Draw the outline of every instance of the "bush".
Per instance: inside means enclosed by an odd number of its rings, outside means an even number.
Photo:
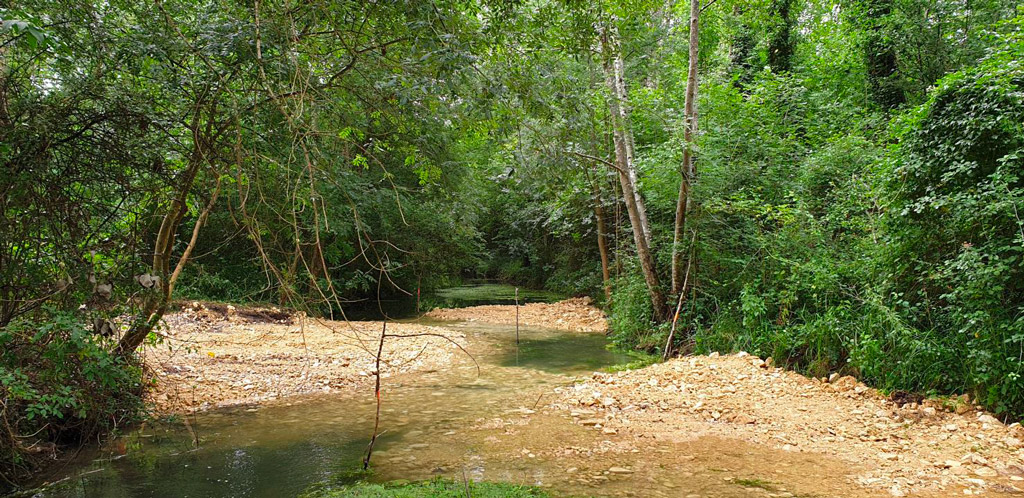
[[[614,347],[623,350],[638,350],[653,352],[663,347],[664,332],[655,328],[652,306],[646,285],[639,268],[627,268],[620,277],[613,280],[613,290],[611,305],[608,309],[608,323]]]
[[[142,377],[140,368],[115,356],[110,341],[94,334],[84,326],[76,315],[50,310],[35,317],[45,316],[45,320],[36,322],[27,316],[0,330],[0,388],[3,394],[4,404],[1,421],[8,435],[18,435],[22,442],[8,445],[3,451],[0,469],[7,475],[16,475],[32,469],[32,462],[26,459],[22,446],[30,446],[35,442],[79,443],[99,433],[120,427],[133,420],[142,412]]]
[[[890,285],[887,293],[905,304],[907,324],[919,331],[920,352],[929,360],[938,359],[947,364],[962,363],[954,378],[939,369],[928,383],[942,390],[972,389],[983,403],[998,412],[1024,417],[1024,362],[1020,353],[1024,346],[1024,165],[1024,31],[1024,17],[1008,24],[989,55],[977,67],[943,78],[928,101],[895,124],[900,143],[896,148],[888,187],[893,199],[886,217],[890,247],[888,265]]]

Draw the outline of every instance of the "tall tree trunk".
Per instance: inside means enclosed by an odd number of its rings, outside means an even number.
[[[692,209],[692,200],[691,189],[695,176],[695,163],[693,155],[694,141],[698,127],[697,120],[696,102],[698,86],[698,63],[699,17],[700,11],[699,0],[691,0],[689,47],[689,65],[684,108],[685,120],[683,162],[681,169],[681,181],[675,216],[671,276],[672,280],[671,293],[675,295],[685,292],[683,268],[683,235],[688,215]]]
[[[630,108],[628,102],[628,95],[626,91],[624,62],[620,51],[617,47],[617,36],[612,43],[616,44],[613,61],[614,85],[612,89],[616,105],[613,111],[617,111],[615,117],[618,121],[624,147],[625,161],[628,166],[626,170],[634,187],[634,197],[636,201],[638,215],[640,220],[647,246],[652,248],[652,242],[649,224],[645,204],[639,190],[639,181],[635,166],[635,143],[631,128]]]
[[[608,88],[610,93],[609,106],[612,116],[613,137],[615,146],[617,169],[641,267],[650,296],[656,320],[663,321],[667,319],[669,312],[657,273],[655,261],[650,246],[650,231],[642,201],[636,186],[636,174],[632,153],[632,137],[629,129],[628,112],[622,112],[627,105],[624,74],[621,73],[622,62],[617,40],[607,27],[602,34],[602,49],[604,53],[604,69]]]

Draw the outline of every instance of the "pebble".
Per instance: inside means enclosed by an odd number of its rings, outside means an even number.
[[[980,466],[975,469],[974,472],[977,475],[983,477],[994,477],[998,475],[997,471],[989,467],[985,466]]]

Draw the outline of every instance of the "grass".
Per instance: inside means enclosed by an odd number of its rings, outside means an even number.
[[[345,497],[368,498],[425,498],[429,497],[452,498],[464,498],[468,496],[479,498],[505,498],[547,497],[546,493],[535,487],[503,483],[475,482],[458,482],[439,478],[431,480],[410,483],[398,481],[382,484],[375,484],[363,482],[320,490],[304,495],[304,498],[336,498]]]

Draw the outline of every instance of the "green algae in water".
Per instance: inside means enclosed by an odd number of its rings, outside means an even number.
[[[515,286],[504,284],[485,283],[466,285],[436,290],[433,295],[445,300],[478,303],[509,304],[515,301]],[[519,297],[520,303],[533,302],[552,302],[564,299],[563,295],[549,291],[519,288]]]
[[[499,362],[501,366],[517,366],[545,371],[550,373],[575,374],[604,369],[631,362],[635,359],[629,355],[608,350],[605,346],[608,340],[601,334],[574,334],[570,333],[550,337],[522,339],[516,352],[515,346],[505,350]]]
[[[329,489],[316,490],[303,495],[303,498],[327,498],[350,497],[375,498],[418,498],[435,497],[466,498],[468,488],[469,496],[483,498],[524,497],[544,497],[549,496],[538,488],[505,483],[477,482],[459,482],[441,479],[412,483],[396,482],[380,484],[362,482]]]

